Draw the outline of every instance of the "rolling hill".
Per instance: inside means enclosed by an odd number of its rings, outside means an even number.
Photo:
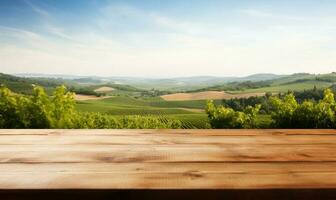
[[[31,84],[35,84],[40,85],[50,90],[57,85],[65,84],[72,88],[75,92],[80,93],[97,95],[99,93],[104,93],[108,95],[123,95],[140,96],[144,95],[151,96],[158,96],[166,94],[181,92],[223,91],[230,93],[248,93],[271,92],[285,92],[289,90],[302,90],[315,88],[323,88],[328,87],[336,83],[336,73],[322,74],[299,73],[290,75],[280,75],[263,73],[265,74],[256,74],[244,77],[222,77],[204,76],[188,77],[166,78],[151,78],[129,77],[101,77],[95,76],[89,77],[64,75],[64,79],[60,75],[20,74],[20,76],[16,76],[4,74],[0,74],[0,83],[6,85],[13,90],[17,92],[27,92],[31,89]],[[100,92],[93,91],[103,87],[114,88],[110,91]]]
[[[301,73],[289,75],[257,74],[245,77],[212,77],[207,76],[179,78],[159,79],[131,78],[81,77],[77,76],[53,77],[40,77],[36,76],[32,77],[20,77],[4,74],[0,74],[0,84],[5,85],[15,92],[29,94],[33,84],[44,86],[50,93],[57,85],[64,84],[68,86],[70,90],[83,95],[76,104],[77,110],[81,112],[96,112],[108,114],[112,116],[119,117],[132,115],[149,116],[161,116],[180,120],[185,128],[210,128],[208,119],[204,110],[206,103],[206,99],[216,99],[215,104],[223,104],[223,99],[227,99],[262,95],[266,92],[286,92],[289,90],[294,90],[298,91],[307,89],[318,88],[335,87],[336,79],[336,73],[322,74],[314,74]],[[259,115],[260,123],[268,124],[270,120],[269,115]],[[161,88],[160,90],[152,88]],[[102,95],[104,97],[96,97]]]
[[[40,78],[31,78],[19,77],[11,75],[0,73],[0,85],[6,86],[7,87],[13,91],[17,93],[29,94],[33,91],[32,90],[34,84],[37,85],[44,87],[48,93],[53,90],[56,86],[61,85],[66,83],[60,79]]]
[[[239,77],[229,76],[224,77],[218,76],[203,76],[181,77],[168,78],[138,77],[110,77],[88,76],[83,76],[63,75],[66,80],[71,80],[79,84],[85,85],[110,84],[116,84],[127,85],[135,87],[140,89],[147,90],[155,89],[156,90],[175,91],[180,91],[195,90],[222,84],[233,82],[254,81],[271,80],[288,76],[286,75],[280,75],[263,73],[261,74],[255,74],[248,76]],[[30,74],[19,74],[19,76],[26,77],[60,78],[62,75],[52,75]]]
[[[336,84],[336,72],[326,74],[316,74],[300,73],[282,77],[274,79],[254,81],[245,81],[239,82],[237,81],[204,88],[198,90],[190,91],[188,92],[211,91],[225,91],[231,93],[244,93],[267,92],[279,92],[296,91],[300,91],[314,88],[315,87],[319,89],[330,87]]]
[[[99,81],[95,82],[95,81],[88,83],[81,79],[75,79],[59,78],[48,77],[50,78],[44,77],[23,77],[6,74],[0,73],[0,84],[7,87],[14,92],[18,93],[27,94],[31,94],[32,92],[33,85],[43,86],[49,95],[57,86],[62,85],[66,85],[69,89],[69,90],[78,94],[90,95],[99,96],[106,93],[106,94],[113,93],[113,95],[124,94],[133,95],[133,93],[139,93],[145,91],[128,85],[110,83],[106,84],[103,84]],[[100,91],[94,91],[102,87],[106,87],[113,88],[113,90],[104,92]]]

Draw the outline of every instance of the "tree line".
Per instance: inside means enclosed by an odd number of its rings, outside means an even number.
[[[107,114],[86,112],[78,112],[76,109],[76,102],[74,99],[74,93],[67,90],[65,86],[58,86],[50,97],[42,87],[34,86],[32,94],[28,95],[18,94],[13,92],[7,88],[2,86],[0,89],[0,128],[71,128],[115,128],[119,129],[124,128],[183,128],[181,121],[161,116],[133,116],[115,117]],[[259,128],[257,121],[261,114],[268,114],[271,118],[271,122],[267,128],[336,128],[336,106],[334,93],[331,89],[327,89],[322,92],[315,89],[309,92],[305,91],[300,93],[290,92],[286,94],[273,95],[269,93],[263,97],[248,98],[247,100],[227,100],[221,105],[217,105],[210,101],[206,104],[206,112],[212,128]],[[240,108],[237,106],[239,101]],[[313,98],[303,99],[307,97]]]
[[[18,94],[13,92],[7,88],[2,86],[0,89],[0,128],[14,128],[18,129],[23,128],[56,128],[68,129],[77,128],[88,128],[92,129],[97,128],[137,128],[141,129],[158,128],[179,128],[183,126],[179,120],[168,119],[163,117],[147,116],[128,116],[117,118],[106,114],[96,113],[85,113],[76,111],[75,107],[76,103],[74,99],[74,93],[67,91],[66,87],[64,86],[57,87],[51,96],[47,95],[45,91],[42,87],[34,86],[32,95],[28,95]]]
[[[307,99],[299,101],[295,98],[295,93],[289,93],[283,96],[280,95],[276,96],[263,97],[267,103],[269,112],[272,120],[268,128],[336,128],[336,109],[335,96],[331,89],[324,90],[322,99],[317,101],[313,99]],[[207,104],[206,110],[210,123],[213,128],[258,128],[256,121],[261,108],[261,104],[257,104],[253,106],[249,105],[244,108],[240,111],[232,108],[224,104],[217,106],[210,100]]]
[[[278,96],[279,98],[283,98],[287,95],[293,93],[297,102],[300,103],[305,102],[303,101],[310,100],[316,102],[320,101],[324,96],[324,90],[320,89],[317,89],[316,86],[312,89],[311,89],[300,91],[288,91],[284,93],[281,93],[273,94],[270,92],[266,92],[264,96],[253,96],[246,98],[223,99],[221,103],[228,107],[229,107],[237,111],[242,111],[248,106],[253,106],[259,104],[260,104],[261,108],[259,113],[262,114],[271,114],[271,105],[269,99],[272,96]],[[334,92],[336,91],[336,85],[334,85],[329,88]]]

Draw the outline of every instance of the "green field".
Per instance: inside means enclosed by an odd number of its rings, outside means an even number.
[[[93,100],[81,101],[77,102],[77,110],[85,112],[99,112],[108,114],[112,115],[116,117],[120,117],[132,115],[150,115],[161,116],[172,119],[177,119],[181,121],[184,128],[210,128],[207,116],[204,112],[206,102],[205,100],[191,101],[166,101],[158,97],[154,97],[138,98],[126,96],[118,96],[99,100]],[[218,103],[221,101],[217,101]]]
[[[128,115],[132,115],[141,114],[145,110],[147,110],[148,114],[175,114],[183,114],[198,113],[203,111],[206,104],[206,100],[175,101],[166,101],[159,97],[147,97],[139,98],[141,97],[121,96],[117,96],[98,100],[92,100],[82,101],[78,102],[77,106],[79,110],[93,112],[91,111],[101,112],[118,115],[121,114]],[[217,103],[221,103],[221,99],[214,102]],[[169,110],[176,110],[173,112]],[[153,110],[153,113],[149,112]]]
[[[210,124],[209,123],[207,115],[205,113],[201,113],[199,114],[181,114],[169,115],[168,117],[172,119],[177,119],[181,121],[182,123],[182,127],[184,128],[191,129],[195,128],[198,129],[202,129],[211,128]]]
[[[313,89],[315,86],[317,89],[321,89],[329,87],[333,84],[329,82],[324,82],[313,80],[310,81],[308,81],[296,83],[289,83],[276,85],[272,85],[269,87],[264,87],[252,89],[248,89],[239,91],[228,91],[231,93],[245,93],[264,92],[275,92],[273,93],[282,92],[286,92],[290,90],[292,91],[294,90],[299,91]]]
[[[300,73],[298,74],[294,74],[270,80],[253,81],[233,82],[201,89],[200,91],[214,90],[219,91],[225,91],[229,93],[236,94],[244,93],[267,92],[279,93],[283,92],[292,91],[300,91],[307,90],[315,88],[318,89],[322,89],[327,88],[335,84],[336,84],[336,73],[322,74],[314,74]]]
[[[295,91],[311,90],[314,88],[318,90],[330,87],[336,89],[336,73],[322,74],[310,74],[304,73],[280,76],[276,76],[272,79],[268,79],[270,75],[259,76],[257,79],[238,79],[230,81],[215,77],[205,77],[183,78],[168,80],[154,80],[150,79],[146,80],[151,87],[147,89],[140,87],[142,81],[138,78],[137,84],[125,80],[117,84],[115,81],[96,78],[67,79],[57,78],[35,78],[21,77],[0,73],[0,84],[11,89],[14,93],[21,94],[32,95],[32,91],[33,85],[43,86],[49,95],[52,95],[52,91],[59,85],[65,84],[69,90],[77,94],[96,96],[108,96],[108,98],[103,98],[96,100],[77,101],[76,105],[76,109],[81,112],[91,112],[107,114],[117,118],[127,116],[152,116],[161,117],[165,120],[170,119],[176,119],[182,122],[182,128],[210,128],[208,118],[204,110],[206,105],[206,100],[172,101],[166,101],[159,96],[174,93],[175,89],[174,84],[181,81],[185,84],[183,92],[216,91],[223,91],[234,94],[251,93],[262,93],[266,92],[279,93],[285,93],[290,90]],[[269,115],[262,115],[260,114],[257,119],[258,127],[262,128],[266,127],[270,127],[271,119]],[[239,104],[244,104],[248,103],[244,100],[240,101],[231,102],[231,106],[240,109]],[[94,92],[101,87],[110,87],[114,90],[107,92]],[[310,98],[315,95],[316,97],[316,91],[305,95]],[[214,104],[222,104],[223,100],[215,100]],[[160,88],[160,84],[166,90],[158,90],[153,88]],[[198,89],[193,91],[195,85]],[[256,101],[252,99],[248,102]],[[169,88],[166,84],[171,85]],[[199,83],[199,85],[194,84]]]
[[[204,109],[206,101],[193,101],[183,102],[165,101],[159,97],[147,98],[139,98],[124,96],[118,96],[99,100],[91,100],[78,102],[78,109],[84,111],[97,112],[101,112],[108,113],[114,115],[121,115],[119,114],[127,115],[150,114],[185,114],[194,113],[189,109]]]
[[[85,112],[96,112],[105,113],[111,115],[115,117],[121,117],[135,115],[148,116],[159,116],[171,119],[176,119],[182,121],[182,127],[190,129],[193,128],[211,128],[209,123],[208,118],[204,110],[206,102],[205,100],[189,101],[166,101],[158,97],[153,97],[139,98],[124,96],[118,96],[99,100],[93,100],[81,101],[77,102],[77,110]],[[261,128],[269,125],[271,119],[269,115],[258,115],[258,123]],[[215,103],[219,103],[222,101],[219,100]]]

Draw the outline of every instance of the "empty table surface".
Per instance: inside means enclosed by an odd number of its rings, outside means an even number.
[[[185,130],[9,130],[1,129],[0,134],[0,189],[283,189],[336,188],[336,130]]]

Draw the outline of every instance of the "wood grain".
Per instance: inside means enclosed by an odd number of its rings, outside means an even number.
[[[324,188],[336,189],[336,130],[286,130],[267,130],[0,130],[0,189],[149,189],[289,189]]]

